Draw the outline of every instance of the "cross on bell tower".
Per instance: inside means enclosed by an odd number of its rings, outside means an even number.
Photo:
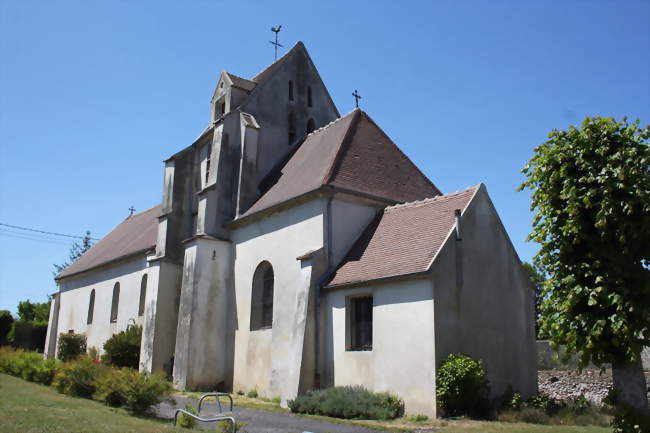
[[[274,44],[275,52],[275,60],[277,60],[277,53],[278,47],[283,47],[283,45],[278,42],[278,33],[281,31],[282,25],[278,25],[280,26],[270,28],[272,29],[270,30],[275,33],[275,42],[271,41],[269,41],[273,46]]]
[[[359,108],[359,99],[361,99],[361,96],[356,89],[355,90],[352,94],[352,95],[355,99],[355,104],[356,108]]]
[[[132,214],[134,213],[136,209],[132,206],[129,207],[131,208],[127,209],[130,211],[130,215],[134,215]]]

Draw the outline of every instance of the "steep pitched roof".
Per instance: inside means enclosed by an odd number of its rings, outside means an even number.
[[[156,246],[158,221],[162,206],[158,205],[146,211],[131,215],[87,251],[73,263],[57,275],[56,279],[60,279],[84,272],[105,264],[140,253],[144,253]]]
[[[235,87],[238,87],[243,89],[249,91],[256,87],[257,83],[253,81],[240,77],[228,72],[226,72],[226,73],[232,82]]]
[[[309,134],[284,165],[273,171],[263,183],[261,196],[243,216],[247,216],[290,200],[328,185],[348,191],[371,195],[398,203],[436,196],[441,193],[398,148],[365,112],[357,109],[347,115]]]
[[[251,80],[257,84],[261,84],[266,81],[279,66],[295,51],[299,49],[305,49],[304,45],[300,40],[288,51],[282,56],[269,65],[255,76]]]
[[[408,275],[427,271],[436,255],[455,226],[455,209],[464,211],[481,186],[479,185],[456,193],[439,196],[429,199],[388,207],[371,223],[350,250],[328,283],[329,287],[344,285],[392,277]]]

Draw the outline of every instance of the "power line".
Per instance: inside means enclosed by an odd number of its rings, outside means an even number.
[[[58,238],[48,238],[44,237],[40,238],[28,235],[24,235],[12,232],[7,232],[0,230],[0,236],[5,236],[18,239],[36,241],[34,242],[39,242],[60,245],[69,245],[68,241],[64,239]]]
[[[64,237],[71,238],[81,239],[85,239],[85,236],[80,236],[63,234],[59,233],[40,230],[26,227],[18,226],[2,223],[0,221],[0,226],[4,226],[16,229],[27,231],[40,233],[44,234]],[[94,238],[89,238],[92,240],[98,240],[100,239]]]

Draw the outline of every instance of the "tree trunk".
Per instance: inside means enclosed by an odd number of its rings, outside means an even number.
[[[617,362],[612,365],[613,384],[617,395],[617,403],[631,407],[647,413],[648,407],[646,381],[641,360],[639,355],[636,362]]]

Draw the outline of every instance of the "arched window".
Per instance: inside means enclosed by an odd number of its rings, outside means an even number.
[[[294,99],[293,82],[290,80],[288,83],[289,100],[291,101],[295,100]]]
[[[256,330],[272,327],[273,317],[274,276],[273,268],[269,262],[265,261],[258,265],[253,277],[251,304],[251,309],[250,330]]]
[[[93,320],[94,311],[95,295],[95,291],[96,290],[92,289],[90,294],[88,310],[87,317],[87,324],[92,324]]]
[[[292,112],[290,112],[288,116],[288,144],[290,145],[295,141],[296,137],[295,121],[294,116]]]
[[[312,91],[311,87],[308,87],[307,90],[307,97],[308,107],[312,107]]]
[[[147,274],[144,274],[141,281],[140,295],[139,302],[138,316],[142,316],[144,315],[145,305],[146,295],[147,285],[147,281],[148,277]]]
[[[315,123],[313,119],[311,118],[310,118],[307,123],[306,132],[308,134],[314,131],[315,129]]]
[[[120,282],[116,282],[113,289],[112,300],[110,320],[111,323],[115,323],[117,321],[120,290]]]

